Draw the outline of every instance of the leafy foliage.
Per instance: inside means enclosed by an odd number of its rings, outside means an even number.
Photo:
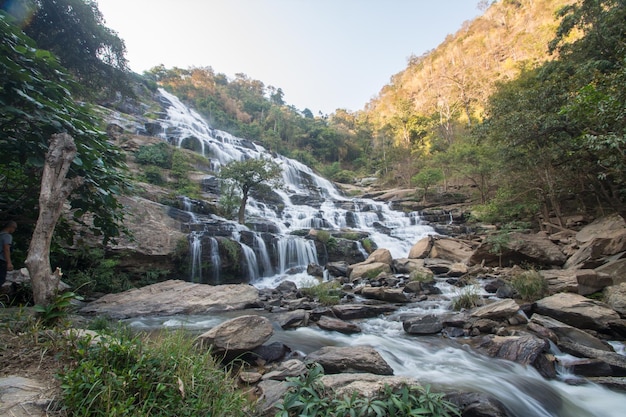
[[[38,313],[39,318],[45,327],[50,327],[54,326],[67,317],[73,305],[73,300],[81,300],[84,298],[73,292],[63,292],[65,293],[56,294],[53,298],[50,303],[44,306],[40,305],[36,305],[33,307],[34,311]]]
[[[239,223],[244,224],[245,207],[251,191],[261,189],[263,185],[268,185],[281,186],[281,180],[282,168],[275,162],[271,160],[261,159],[249,159],[241,161],[234,161],[222,167],[220,173],[220,178],[224,181],[229,182],[235,186],[241,193],[241,201],[238,213],[238,217]]]
[[[167,169],[172,169],[172,158],[173,152],[170,145],[164,142],[154,144],[141,146],[135,154],[135,159],[139,164],[146,165],[152,165]]]
[[[299,416],[304,417],[331,416],[367,417],[398,416],[423,416],[444,417],[461,416],[458,408],[444,398],[444,394],[432,392],[430,386],[412,386],[404,385],[394,390],[387,384],[378,394],[371,398],[360,395],[356,391],[338,398],[331,392],[326,392],[319,379],[323,376],[323,369],[321,365],[313,364],[305,375],[298,378],[293,377],[287,379],[289,388],[278,408],[277,417]]]
[[[108,142],[106,136],[96,128],[97,121],[87,108],[76,103],[69,92],[73,83],[66,72],[51,53],[40,49],[14,25],[6,14],[0,12],[0,77],[2,84],[0,91],[0,146],[3,150],[3,157],[0,163],[1,193],[0,211],[4,215],[13,215],[18,209],[24,218],[37,219],[34,210],[37,206],[42,168],[50,136],[54,133],[65,131],[74,138],[79,152],[72,164],[68,177],[84,177],[84,184],[69,198],[74,221],[84,224],[83,215],[88,212],[92,213],[93,219],[87,226],[106,240],[118,236],[124,229],[119,225],[124,216],[117,198],[128,185],[123,169],[123,157],[119,149]],[[63,221],[58,230],[67,238],[74,236]]]
[[[109,95],[117,91],[130,93],[125,45],[115,32],[105,26],[103,17],[94,0],[23,0],[19,2],[4,0],[0,2],[0,7],[15,15],[27,35],[34,40],[39,48],[50,51],[58,57],[61,65],[69,70],[81,84],[91,90],[83,89],[83,93],[89,95],[96,91],[108,91]]]
[[[72,415],[91,416],[110,416],[117,415],[140,416],[192,416],[205,415],[231,417],[248,415],[247,411],[250,407],[243,395],[237,391],[234,380],[220,368],[208,351],[198,351],[191,337],[182,331],[160,334],[157,341],[130,335],[126,332],[118,331],[111,336],[104,334],[95,339],[79,338],[72,353],[73,366],[64,370],[59,376],[64,394],[63,405]]]

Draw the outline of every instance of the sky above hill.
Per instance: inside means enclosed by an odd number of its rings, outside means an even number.
[[[471,20],[481,14],[476,0],[166,0],[96,0],[104,17],[106,26],[116,31],[126,44],[129,63],[132,70],[139,73],[161,64],[168,68],[212,67],[215,72],[225,74],[232,79],[237,72],[283,90],[285,102],[301,110],[308,108],[315,114],[330,114],[339,108],[358,111],[389,82],[391,76],[406,68],[410,55],[419,56],[437,47],[450,34],[456,33],[465,21]]]

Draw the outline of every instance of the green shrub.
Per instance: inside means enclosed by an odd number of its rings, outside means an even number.
[[[458,311],[464,309],[470,309],[476,307],[480,305],[481,299],[480,295],[477,290],[475,286],[470,285],[465,287],[464,287],[452,301],[452,310]]]
[[[339,170],[341,171],[335,173],[331,178],[332,180],[340,183],[347,184],[353,183],[356,176],[354,172],[347,170]]]
[[[366,252],[371,254],[376,248],[376,246],[374,242],[369,238],[366,238],[362,240],[361,243]]]
[[[387,385],[371,398],[360,395],[357,391],[339,398],[331,392],[326,392],[320,380],[323,375],[323,369],[321,365],[313,364],[304,376],[287,378],[289,389],[278,406],[276,417],[286,417],[297,416],[301,417],[342,416],[376,417],[389,416],[423,416],[442,417],[461,416],[458,408],[450,402],[444,399],[444,394],[430,391],[430,386],[404,385],[398,388],[394,389]]]
[[[340,284],[336,281],[328,281],[310,287],[302,288],[301,290],[302,294],[315,300],[318,300],[319,303],[325,306],[329,306],[339,304],[341,295]]]
[[[144,170],[143,175],[148,183],[156,185],[162,185],[166,182],[163,176],[160,168],[156,166],[147,166]]]
[[[332,237],[329,231],[323,230],[318,230],[316,235],[318,240],[326,245]]]
[[[135,154],[135,159],[137,163],[144,165],[152,165],[167,169],[172,168],[172,158],[173,152],[171,146],[165,142],[161,142],[154,144],[141,146]]]
[[[60,294],[56,294],[49,304],[45,305],[36,305],[32,308],[36,312],[44,327],[51,327],[56,325],[68,317],[70,310],[72,309],[74,300],[82,300],[82,297],[73,292],[65,292]]]
[[[98,339],[79,338],[71,354],[73,366],[62,371],[59,376],[63,393],[62,404],[71,416],[191,416],[246,416],[250,414],[250,406],[241,392],[237,391],[235,381],[220,368],[207,350],[198,350],[189,335],[180,330],[143,338],[119,332],[113,336],[102,336]]]
[[[548,294],[548,286],[547,282],[539,272],[535,270],[528,270],[530,271],[525,271],[513,277],[511,281],[511,284],[523,301],[535,301],[542,298]]]

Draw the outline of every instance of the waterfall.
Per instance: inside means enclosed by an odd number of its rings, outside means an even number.
[[[273,270],[270,259],[268,250],[264,240],[256,233],[254,236],[254,246],[253,248],[257,256],[257,258],[260,262],[260,275],[263,276],[273,275]]]
[[[200,236],[197,232],[193,232],[190,234],[191,260],[191,282],[202,283],[202,264],[201,260],[202,252],[202,245],[201,241]]]
[[[210,248],[211,274],[211,279],[212,277],[211,283],[215,284],[219,284],[220,275],[221,259],[219,251],[219,244],[216,238],[211,237],[209,238],[210,244]]]
[[[279,258],[280,273],[285,273],[288,269],[298,267],[305,267],[309,264],[313,263],[317,264],[317,255],[313,241],[297,238],[292,236],[288,236],[277,241],[277,247]]]
[[[421,238],[430,234],[436,234],[432,228],[415,220],[417,213],[408,214],[390,209],[388,204],[368,199],[352,199],[345,196],[328,180],[318,175],[309,167],[295,160],[272,154],[259,144],[210,127],[198,113],[184,105],[176,96],[160,89],[161,100],[166,110],[167,117],[159,121],[162,126],[162,138],[175,146],[184,147],[195,150],[208,158],[212,170],[218,171],[220,167],[232,161],[240,161],[250,158],[270,159],[281,166],[284,188],[272,190],[281,203],[261,201],[251,197],[246,208],[247,219],[259,219],[278,231],[277,244],[272,245],[277,252],[273,257],[267,253],[267,249],[256,236],[253,242],[242,243],[235,234],[233,238],[242,244],[246,265],[250,279],[265,278],[277,273],[282,274],[289,270],[304,269],[310,263],[318,262],[314,243],[292,232],[312,229],[340,230],[347,227],[368,233],[370,240],[380,248],[387,248],[394,258],[406,257],[411,247]],[[271,265],[270,259],[278,258],[277,264]],[[207,177],[215,176],[217,172],[207,172]],[[183,199],[183,203],[187,209],[187,200]],[[205,236],[211,235],[205,230]],[[219,221],[227,222],[226,218]]]

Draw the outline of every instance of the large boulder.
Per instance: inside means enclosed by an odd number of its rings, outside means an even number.
[[[406,333],[419,335],[434,334],[440,333],[443,329],[443,317],[438,315],[430,314],[426,315],[413,317],[403,320],[403,328]]]
[[[481,342],[480,347],[486,351],[491,356],[516,362],[525,365],[530,365],[534,367],[543,375],[547,377],[555,377],[556,375],[554,364],[549,362],[544,354],[549,351],[549,344],[546,340],[530,334],[523,334],[514,336],[486,336]]]
[[[613,280],[610,275],[590,269],[552,269],[550,270],[542,270],[540,273],[548,284],[549,292],[553,294],[561,292],[570,292],[577,293],[581,295],[589,295],[602,290],[606,287],[613,284]]]
[[[498,320],[507,319],[515,315],[520,309],[519,305],[512,299],[504,299],[479,307],[478,307],[471,312],[471,317],[482,319],[487,319]]]
[[[204,345],[211,346],[214,352],[246,352],[251,351],[260,346],[272,336],[273,332],[273,328],[270,320],[264,317],[256,315],[246,315],[228,320],[204,333],[196,338]]]
[[[581,330],[550,317],[536,313],[532,315],[529,325],[529,329],[535,331],[540,335],[545,333],[533,327],[536,325],[548,330],[553,333],[556,337],[555,341],[558,347],[562,343],[573,343],[600,350],[613,351],[611,346],[585,331]]]
[[[619,256],[609,257],[608,261],[595,269],[598,273],[605,273],[611,277],[614,284],[618,284],[626,282],[626,258],[622,258]]]
[[[536,312],[540,314],[548,316],[570,325],[578,328],[595,330],[603,332],[610,332],[611,327],[610,324],[620,320],[619,315],[606,304],[577,294],[567,293],[560,293],[542,299],[536,302]]]
[[[382,314],[388,313],[397,310],[397,307],[387,304],[379,305],[357,304],[343,304],[332,306],[331,310],[335,316],[341,319],[347,320],[376,317]]]
[[[567,259],[565,255],[555,243],[553,243],[545,233],[532,234],[516,233],[511,233],[506,241],[501,248],[497,248],[494,242],[488,239],[479,246],[469,260],[470,265],[481,264],[483,263],[488,266],[501,266],[518,265],[525,262],[537,265],[552,266],[560,266],[564,264]]]
[[[614,215],[599,219],[581,229],[576,235],[576,240],[578,244],[578,249],[568,260],[565,265],[566,268],[595,268],[604,264],[604,258],[626,251],[626,223],[622,217],[618,215]]]
[[[618,285],[610,286],[604,289],[604,299],[607,304],[618,313],[622,317],[626,318],[626,281]]]
[[[237,310],[259,305],[259,294],[256,288],[248,284],[224,285],[214,286],[187,282],[180,280],[169,280],[163,282],[115,294],[108,294],[88,304],[80,309],[81,314],[101,315],[117,319],[141,316],[187,314],[195,314],[233,310]]]
[[[325,346],[318,350],[307,355],[306,360],[309,363],[314,362],[319,363],[327,374],[333,374],[346,372],[351,373],[370,373],[378,375],[393,375],[393,370],[377,351],[371,347],[365,346],[350,346],[346,347],[330,346]]]
[[[382,263],[386,264],[391,265],[393,260],[392,256],[389,250],[382,248],[377,249],[369,255],[365,262],[368,263]]]
[[[177,246],[181,240],[187,240],[187,234],[182,232],[183,223],[191,221],[191,217],[186,213],[138,196],[121,196],[120,201],[127,212],[123,225],[128,228],[132,234],[132,238],[121,236],[111,248],[113,252],[132,255],[126,257],[120,256],[120,267],[129,270],[140,270],[148,268],[159,268],[166,269],[171,267],[171,257],[176,251]]]
[[[410,300],[405,292],[400,288],[396,288],[376,287],[366,286],[361,289],[361,295],[366,298],[374,299],[388,302],[393,303],[406,303],[410,302]]]
[[[382,273],[391,273],[391,268],[389,264],[380,262],[373,262],[371,263],[365,262],[351,265],[348,270],[350,280],[354,281],[362,278],[366,278],[371,279],[375,278]]]
[[[316,323],[320,328],[324,330],[335,331],[346,334],[361,333],[361,328],[357,324],[342,320],[325,316],[321,316]]]
[[[387,386],[394,388],[399,388],[405,385],[414,385],[415,381],[413,379],[406,377],[382,375],[378,375],[366,373],[342,373],[325,375],[320,380],[324,387],[338,396],[351,395],[354,391],[366,397],[370,398],[378,394]]]
[[[432,247],[427,257],[446,260],[454,263],[456,262],[467,263],[474,251],[473,246],[467,242],[459,239],[452,238],[434,237],[432,243]]]

